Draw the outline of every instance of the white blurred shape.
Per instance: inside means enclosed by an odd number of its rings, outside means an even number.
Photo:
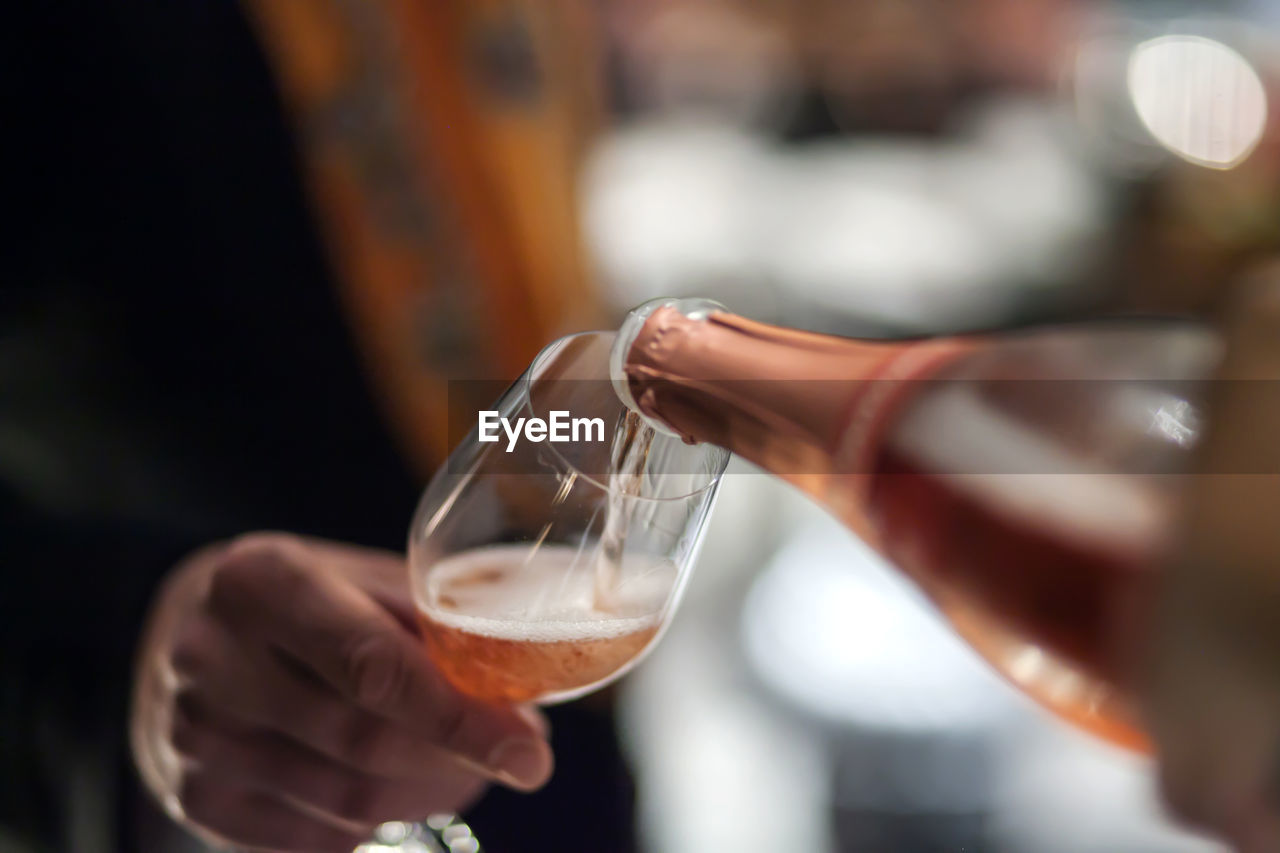
[[[999,755],[995,812],[991,827],[999,850],[1045,853],[1213,853],[1223,848],[1174,828],[1165,820],[1157,803],[1150,762],[1057,724],[1044,716],[1024,719]]]
[[[985,775],[986,744],[1018,707],[1013,694],[935,614],[917,591],[895,574],[871,549],[830,518],[801,526],[756,582],[747,597],[742,629],[747,658],[762,681],[806,715],[826,720],[835,731],[851,730],[861,738],[840,766],[838,796],[851,807],[928,814],[982,814],[988,807],[989,789]]]
[[[897,141],[890,143],[836,143],[813,147],[806,153],[776,160],[772,186],[763,188],[758,201],[757,250],[771,280],[785,281],[799,298],[814,302],[823,312],[856,312],[867,318],[911,326],[924,320],[968,321],[973,310],[985,310],[984,300],[974,296],[1000,274],[974,219],[937,188],[939,151],[930,145]]]
[[[597,142],[583,174],[584,237],[613,306],[628,307],[658,296],[708,295],[740,313],[828,331],[847,330],[849,323],[880,322],[905,331],[981,325],[1001,316],[1034,288],[1050,292],[1077,277],[1087,247],[1105,218],[1102,196],[1073,150],[1071,130],[1045,105],[1009,97],[976,111],[961,136],[937,142],[898,138],[841,140],[787,147],[775,145],[732,126],[685,118],[647,121],[618,128]]]
[[[835,722],[871,729],[922,732],[981,732],[996,724],[1012,709],[1010,689],[932,612],[917,592],[896,576],[872,550],[831,520],[803,527],[757,581],[747,600],[743,624],[747,657],[765,683],[803,710]]]
[[[627,307],[661,296],[686,294],[702,289],[705,296],[722,296],[714,292],[717,281],[745,285],[755,281],[750,233],[750,215],[755,189],[749,177],[759,174],[768,159],[759,140],[732,127],[694,120],[631,126],[595,148],[584,170],[584,230],[613,303]]]
[[[1262,139],[1267,121],[1267,96],[1259,75],[1244,57],[1225,44],[1198,36],[1174,35],[1147,41],[1135,47],[1128,66],[1128,88],[1140,119],[1159,144],[1188,161],[1212,168],[1229,169],[1246,160]]]

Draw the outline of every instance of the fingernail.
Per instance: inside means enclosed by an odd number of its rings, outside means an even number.
[[[486,765],[502,782],[516,788],[530,790],[540,787],[551,775],[552,761],[548,747],[541,741],[528,738],[513,738],[502,742],[490,753]]]

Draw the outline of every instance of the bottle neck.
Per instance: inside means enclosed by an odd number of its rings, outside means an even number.
[[[793,482],[860,470],[877,438],[876,433],[904,391],[903,382],[932,372],[968,345],[958,341],[888,343],[859,341],[770,326],[721,311],[694,319],[669,306],[656,309],[640,328],[625,357],[624,368],[630,394],[642,413],[670,427],[688,441],[702,441],[721,445],[768,470]]]

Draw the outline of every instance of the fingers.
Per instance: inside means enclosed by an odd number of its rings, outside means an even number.
[[[550,750],[525,716],[464,697],[451,687],[431,665],[416,637],[405,630],[386,610],[335,575],[314,571],[311,564],[323,558],[323,551],[289,538],[258,537],[239,541],[225,552],[209,587],[209,607],[244,636],[257,638],[306,667],[353,705],[399,723],[426,740],[482,766],[491,768],[501,779],[525,788],[540,785],[551,772]]]
[[[438,764],[461,768],[462,764],[426,737],[395,722],[355,706],[327,687],[285,665],[283,661],[265,649],[245,648],[216,623],[203,623],[188,630],[179,637],[174,654],[174,669],[181,682],[173,701],[178,711],[192,717],[219,715],[250,728],[276,732],[348,767],[389,778],[409,779],[425,772],[436,772]]]
[[[228,787],[263,791],[306,806],[311,813],[338,820],[339,825],[354,825],[368,828],[387,820],[420,820],[430,813],[457,811],[472,801],[484,787],[482,778],[451,765],[444,755],[436,756],[435,769],[425,767],[412,779],[387,779],[341,765],[277,733],[247,730],[230,721],[185,708],[175,715],[172,739],[175,749],[206,777]]]

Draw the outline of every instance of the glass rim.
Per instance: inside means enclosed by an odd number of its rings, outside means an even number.
[[[597,330],[580,332],[562,336],[545,345],[534,358],[530,365],[518,380],[520,407],[526,409],[529,414],[536,417],[537,413],[532,404],[532,385],[539,368],[545,365],[553,350],[571,340],[617,334],[611,331]],[[717,471],[709,472],[707,483],[701,487],[680,495],[665,497],[655,497],[639,495],[624,495],[624,499],[629,501],[663,503],[686,501],[704,494],[718,485],[724,474],[732,455],[730,451],[717,445],[699,442],[698,443],[724,455],[724,461]],[[550,441],[545,446],[569,471],[607,493],[611,491],[609,485],[568,460]],[[664,440],[681,440],[659,433],[658,437]],[[612,388],[610,378],[606,376],[600,379]],[[623,409],[629,408],[619,397],[618,404]]]

